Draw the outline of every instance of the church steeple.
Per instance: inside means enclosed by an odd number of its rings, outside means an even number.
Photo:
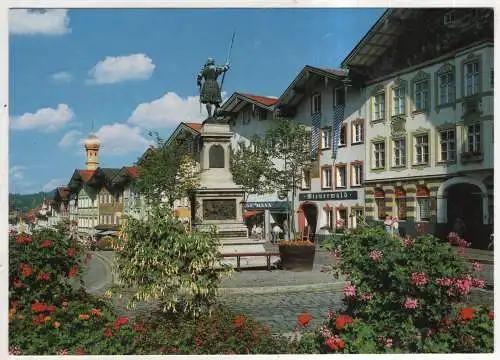
[[[96,170],[99,166],[99,158],[98,156],[101,143],[98,137],[92,132],[91,132],[85,140],[84,146],[86,153],[86,160],[85,162],[86,166],[86,170]]]

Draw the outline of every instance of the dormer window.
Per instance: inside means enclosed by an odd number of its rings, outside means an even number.
[[[311,95],[311,112],[312,114],[316,114],[321,113],[321,95],[320,93],[316,93]]]

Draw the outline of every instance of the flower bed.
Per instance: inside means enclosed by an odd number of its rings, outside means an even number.
[[[286,270],[299,271],[307,271],[312,269],[314,261],[315,253],[315,247],[313,243],[309,241],[286,241],[284,240],[280,242],[279,247],[282,268]]]

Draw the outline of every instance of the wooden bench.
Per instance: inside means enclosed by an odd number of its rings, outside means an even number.
[[[267,270],[271,270],[271,257],[274,256],[280,256],[280,252],[252,252],[250,253],[227,253],[221,254],[221,257],[226,258],[236,257],[237,263],[236,270],[240,270],[241,257],[266,257]]]

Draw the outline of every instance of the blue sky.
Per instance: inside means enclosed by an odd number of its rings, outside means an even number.
[[[237,31],[231,58],[231,68],[226,77],[223,90],[229,95],[236,90],[267,96],[280,96],[305,64],[321,67],[337,67],[344,58],[382,13],[383,9],[111,9],[76,9],[29,12],[25,10],[11,10],[9,17],[10,152],[9,159],[10,192],[27,193],[48,190],[67,183],[75,168],[84,168],[84,154],[81,141],[93,128],[103,143],[100,154],[101,167],[119,167],[132,164],[151,142],[146,129],[155,129],[166,138],[180,121],[200,121],[206,115],[200,114],[195,77],[208,56],[215,57],[217,63],[224,64],[232,33]]]

